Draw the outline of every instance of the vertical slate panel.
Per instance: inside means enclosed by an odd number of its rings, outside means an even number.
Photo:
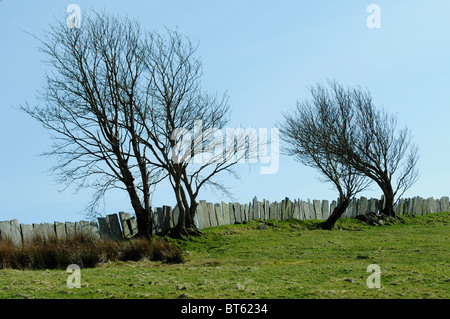
[[[217,224],[220,226],[225,225],[225,218],[223,213],[222,210],[221,204],[217,203],[213,205],[215,206],[214,207],[215,213],[217,220]]]
[[[138,228],[137,221],[135,216],[134,216],[127,220],[127,222],[131,231],[131,237],[132,237],[136,236],[138,232]],[[171,229],[170,228],[167,223],[167,220],[166,223],[167,229]]]
[[[10,221],[11,225],[12,241],[14,245],[18,246],[22,244],[22,238],[20,229],[20,225],[17,219],[14,219]]]
[[[111,239],[115,240],[119,240],[123,238],[122,235],[122,231],[120,225],[119,219],[117,214],[110,214],[105,217],[105,218],[110,230],[111,234]]]
[[[274,204],[274,210],[273,219],[278,220],[280,220],[281,211],[280,207],[280,203],[277,202],[279,201],[275,201]]]
[[[79,222],[81,230],[81,234],[82,236],[86,236],[94,238],[98,238],[99,236],[98,228],[98,224],[95,222],[81,221]]]
[[[0,222],[0,238],[4,240],[8,240],[9,239],[14,244],[12,245],[18,246],[22,244],[22,238],[20,230],[20,225],[16,219],[13,220],[9,221],[4,221]]]
[[[253,215],[254,219],[258,219],[261,218],[260,215],[259,204],[256,196],[255,196],[252,201],[253,211]]]
[[[117,214],[110,214],[103,218],[98,218],[99,229],[100,237],[102,238],[114,240],[121,240],[122,238],[122,232]],[[67,225],[66,228],[67,230]]]
[[[275,202],[271,203],[270,202],[269,209],[269,214],[268,219],[275,219]]]
[[[242,223],[241,206],[239,203],[234,203],[235,222],[238,223]]]
[[[65,226],[65,224],[60,222],[54,222],[55,233],[58,240],[65,240],[67,237]]]
[[[131,214],[123,212],[119,212],[119,218],[121,223],[123,235],[124,238],[131,238],[132,231],[131,230],[129,225],[127,221],[131,218]],[[157,216],[158,216],[158,210],[160,210],[160,208],[154,208],[155,213],[154,228],[154,232],[156,233],[160,231],[160,222]]]
[[[217,226],[217,220],[216,215],[214,210],[214,206],[213,204],[208,202],[206,205],[207,217],[209,221],[209,226],[207,227],[212,227]]]
[[[334,211],[337,206],[337,201],[335,200],[334,199],[330,205],[330,217],[331,215]]]
[[[304,201],[299,199],[298,201],[299,209],[299,218],[300,220],[304,220],[306,219],[305,214],[305,206]]]
[[[287,218],[286,203],[286,199],[283,199],[280,204],[280,220],[286,220]]]
[[[330,206],[329,201],[327,200],[323,200],[322,203],[322,219],[328,219],[328,218],[330,214],[329,210]]]
[[[76,223],[70,222],[65,222],[66,234],[68,238],[72,238],[76,235],[75,224]]]
[[[241,204],[238,205],[240,206],[241,220],[242,222],[246,221],[245,205]]]
[[[320,200],[313,200],[314,212],[314,218],[317,219],[322,219],[321,203]]]
[[[206,213],[205,211],[206,207],[206,203],[204,200],[200,200],[197,206],[196,210],[197,224],[198,222],[197,226],[199,229],[203,229],[207,227],[206,217]],[[209,220],[208,218],[208,222],[209,224]]]
[[[367,214],[368,206],[368,199],[365,197],[361,197],[359,201],[359,206],[358,215],[363,215]]]
[[[373,198],[370,198],[368,202],[368,207],[369,213],[377,213],[377,203],[376,205],[377,199]]]
[[[264,218],[262,219],[266,220],[269,219],[269,215],[270,205],[269,200],[264,200],[264,209],[263,216]]]
[[[286,215],[287,219],[292,219],[294,214],[294,207],[293,203],[290,199],[286,197],[286,208],[285,206]]]
[[[423,211],[424,201],[422,197],[418,196],[417,195],[416,208],[416,214],[420,216],[423,215]]]
[[[236,222],[235,207],[234,203],[229,203],[228,208],[229,208],[230,220],[230,224],[235,224]]]
[[[312,219],[312,212],[311,207],[312,205],[309,198],[307,202],[305,200],[303,203],[304,212],[305,216],[305,220]]]
[[[299,201],[296,199],[295,198],[293,205],[293,218],[296,219],[300,219],[300,210]]]
[[[256,217],[255,216],[255,208],[251,202],[249,204],[249,217],[248,215],[249,220],[254,220],[258,218]],[[259,209],[259,204],[258,207]]]
[[[34,238],[33,226],[28,224],[20,224],[21,231],[22,237],[22,242],[25,244],[32,242]]]
[[[242,219],[243,217],[243,222],[251,220],[249,218],[249,204],[245,203],[247,204],[241,205],[243,206],[243,210],[240,212],[243,212]]]
[[[231,223],[232,225],[229,211],[229,207],[228,204],[222,201],[222,211],[224,218],[224,224],[226,225],[230,225]]]
[[[440,212],[449,212],[450,210],[450,206],[449,197],[445,196],[442,196],[440,200]]]

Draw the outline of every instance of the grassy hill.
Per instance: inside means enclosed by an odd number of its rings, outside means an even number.
[[[338,228],[330,231],[319,230],[315,227],[319,221],[314,220],[304,221],[295,220],[266,222],[265,229],[257,229],[262,221],[255,221],[244,224],[215,227],[203,230],[204,235],[189,241],[175,242],[183,252],[185,261],[181,264],[168,264],[145,260],[134,262],[116,262],[104,263],[94,268],[81,268],[81,287],[69,289],[65,283],[69,274],[62,270],[20,270],[6,269],[0,270],[0,298],[248,298],[252,299],[263,298],[425,298],[450,299],[450,274],[449,231],[450,213],[437,213],[418,217],[407,215],[389,225],[371,227],[355,219],[340,219],[337,224]],[[381,288],[368,288],[366,282],[370,274],[366,268],[371,264],[377,264],[381,270]]]

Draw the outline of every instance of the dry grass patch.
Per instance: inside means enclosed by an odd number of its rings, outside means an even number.
[[[119,242],[95,238],[88,236],[83,236],[77,235],[67,239],[50,238],[47,240],[37,237],[30,242],[19,246],[14,246],[10,240],[0,240],[0,269],[17,269],[21,270],[30,269],[64,269],[71,264],[76,264],[84,268],[90,268],[95,266],[100,263],[105,263],[113,261],[138,261],[144,259],[166,263],[183,263],[183,257],[177,246],[162,239],[155,239],[151,240],[143,239],[133,239]]]

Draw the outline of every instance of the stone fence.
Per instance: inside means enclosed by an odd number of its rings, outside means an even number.
[[[196,226],[200,229],[216,226],[241,223],[255,219],[267,220],[272,219],[276,220],[297,219],[327,219],[336,206],[338,201],[318,200],[292,200],[286,198],[280,202],[270,202],[266,200],[259,201],[255,196],[251,202],[244,204],[223,202],[214,204],[201,200],[197,208],[196,219]],[[134,237],[137,232],[137,223],[135,218],[128,213],[121,212],[117,214],[112,214],[99,218],[97,222],[92,221],[43,223],[39,224],[19,224],[18,220],[0,221],[0,239],[11,239],[15,245],[30,242],[37,235],[46,241],[52,237],[63,239],[75,235],[88,235],[100,238],[106,238],[114,240],[120,240]],[[408,214],[421,215],[432,213],[450,211],[449,196],[438,199],[431,198],[425,199],[418,196],[413,198],[401,199],[395,204],[395,210],[398,215]],[[153,216],[154,222],[154,234],[165,235],[171,228],[175,227],[178,219],[178,207],[163,206],[154,208]],[[382,210],[383,200],[362,197],[351,201],[343,217],[351,218],[371,212],[378,213]]]

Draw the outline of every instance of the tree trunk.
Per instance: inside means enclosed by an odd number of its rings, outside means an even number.
[[[186,204],[186,214],[185,225],[186,229],[192,229],[195,234],[197,232],[197,228],[194,221],[197,205],[195,197],[194,197],[190,195],[190,200],[188,204],[188,202],[185,194],[183,191],[183,199]]]
[[[185,229],[186,211],[186,207],[185,207],[183,202],[177,199],[177,203],[179,211],[178,223],[177,224],[176,229],[181,233],[185,233]]]
[[[177,202],[177,205],[179,213],[178,220],[177,224],[175,228],[169,231],[169,237],[176,238],[180,239],[184,237],[189,235],[186,228],[186,219],[188,219],[188,207],[186,201],[184,200],[185,196],[180,181],[174,181],[173,186]]]
[[[345,211],[350,201],[349,199],[340,199],[338,204],[335,208],[330,216],[326,221],[321,224],[321,229],[331,230],[334,226],[336,222],[341,216]]]
[[[196,226],[194,222],[195,214],[197,206],[195,199],[188,203],[185,192],[180,183],[175,183],[174,188],[176,196],[179,213],[178,222],[176,227],[169,232],[169,236],[173,238],[178,238],[180,239],[187,236],[188,237],[192,235],[197,235],[201,233]]]
[[[138,234],[137,236],[141,238],[147,238],[147,239],[151,238],[153,231],[153,222],[152,217],[148,210],[144,208],[143,208],[139,211],[135,211],[136,215],[136,219],[138,228]]]
[[[386,215],[391,217],[395,217],[396,215],[395,211],[394,210],[394,195],[388,192],[386,193],[384,193],[385,203],[385,205],[383,209],[382,208],[382,213]]]
[[[200,230],[199,230],[195,224],[195,216],[198,204],[196,199],[196,195],[198,192],[194,193],[192,187],[192,186],[187,177],[186,171],[184,167],[182,175],[182,180],[187,192],[189,196],[189,206],[185,206],[190,208],[188,209],[190,210],[186,210],[186,214],[187,214],[185,222],[185,225],[186,229],[192,229],[191,233],[195,235],[201,234]],[[187,205],[187,201],[186,194],[183,192],[184,197],[183,198]]]
[[[389,181],[387,181],[382,185],[380,185],[384,195],[384,201],[385,199],[384,208],[380,211],[384,214],[391,217],[395,217],[396,215],[394,209],[394,193],[391,185]]]
[[[138,237],[147,238],[151,238],[152,234],[152,223],[153,221],[150,214],[149,210],[142,206],[138,195],[134,187],[126,187],[131,201],[131,204],[135,213],[138,229]]]
[[[194,221],[195,220],[195,216],[198,204],[195,199],[196,198],[191,198],[190,208],[189,210],[190,220],[190,224],[188,228],[192,229],[192,232],[190,232],[194,235],[198,235],[202,233],[201,232],[197,227]]]
[[[138,229],[138,237],[147,238],[151,238],[152,234],[152,224],[153,220],[149,217],[151,216],[149,209],[150,205],[148,200],[146,200],[146,206],[149,207],[144,207],[141,202],[134,183],[134,179],[125,162],[121,157],[119,163],[119,164],[130,199],[134,212],[135,212]]]

